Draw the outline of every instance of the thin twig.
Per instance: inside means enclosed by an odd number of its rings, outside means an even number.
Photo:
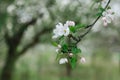
[[[71,34],[70,33],[69,37],[76,41],[78,41],[78,39]]]
[[[97,17],[93,23],[85,27],[85,29],[89,28],[86,32],[78,37],[79,40],[76,42],[76,44],[80,42],[82,38],[86,36],[91,30],[92,28],[99,19],[100,19],[101,15]],[[109,0],[104,9],[106,9],[108,6],[111,0]]]

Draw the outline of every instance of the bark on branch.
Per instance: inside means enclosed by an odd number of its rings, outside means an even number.
[[[40,40],[39,39],[40,36],[46,33],[50,33],[52,30],[52,28],[48,29],[44,29],[36,34],[33,39],[31,43],[27,44],[18,54],[18,56],[20,56],[24,54],[25,54],[26,51],[30,48],[37,44]]]

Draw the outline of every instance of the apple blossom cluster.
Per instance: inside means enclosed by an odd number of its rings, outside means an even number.
[[[102,17],[103,25],[106,26],[113,21],[114,18],[113,17],[114,12],[110,9],[107,10],[102,13]]]
[[[106,26],[113,21],[114,17],[113,15],[115,13],[112,11],[110,5],[107,9],[107,10],[104,9],[107,4],[110,0],[102,0],[101,2],[101,6],[104,11],[102,13],[102,17],[103,25]]]
[[[83,57],[78,57],[78,53],[81,53],[81,51],[79,48],[78,49],[76,44],[72,42],[68,43],[68,41],[66,40],[70,39],[70,35],[71,35],[76,32],[72,31],[78,28],[76,27],[78,26],[76,26],[74,21],[67,21],[64,23],[66,24],[58,23],[53,31],[53,36],[51,37],[55,40],[58,40],[56,44],[57,47],[56,52],[58,53],[57,56],[57,57],[59,64],[71,64],[72,67],[75,67],[77,61],[82,62],[80,63],[85,63],[85,58]]]
[[[65,56],[64,58],[60,58],[59,63],[59,64],[63,64],[68,63],[68,60]],[[86,61],[87,60],[83,57],[81,57],[79,61],[82,63],[85,63]],[[61,49],[61,45],[56,46],[58,47],[56,50],[57,53],[59,53]],[[74,56],[73,53],[68,53],[69,58],[70,57],[73,57]]]

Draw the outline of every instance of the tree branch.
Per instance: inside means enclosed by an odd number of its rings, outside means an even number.
[[[100,19],[101,16],[98,16],[95,21],[91,24],[85,27],[86,28],[88,28],[94,26],[96,22]],[[109,0],[104,9],[106,9],[108,6],[111,0]]]
[[[34,18],[30,21],[26,23],[22,24],[19,25],[21,25],[19,31],[15,32],[13,36],[11,37],[12,41],[11,39],[11,44],[16,43],[14,45],[16,48],[19,44],[23,36],[25,31],[26,31],[29,26],[30,28],[30,25],[34,25],[36,22],[38,18],[36,17],[37,18]],[[38,17],[41,17],[39,18],[43,17],[43,16],[42,12]]]
[[[26,51],[30,48],[37,44],[39,41],[39,37],[44,34],[46,33],[50,33],[52,30],[52,28],[48,29],[44,29],[35,35],[31,43],[27,44],[20,52],[19,51],[17,55],[18,57],[24,54],[25,54]]]
[[[9,34],[8,35],[8,30],[5,25],[4,30],[4,36],[3,36],[5,41],[8,46],[10,46],[11,38]]]
[[[29,22],[24,24],[22,24],[22,25],[18,32],[14,34],[12,38],[13,40],[16,44],[16,46],[19,44],[24,33],[29,26],[35,24],[35,23],[37,20],[37,18],[33,19]]]
[[[73,40],[78,41],[78,39],[71,34],[70,33],[68,37],[72,38]]]
[[[100,19],[101,15],[97,17],[93,23],[85,27],[86,30],[88,27],[88,30],[83,34],[79,36],[78,37],[78,42],[77,40],[76,44],[80,42],[82,39],[84,37],[90,32],[92,28],[99,19]],[[109,0],[106,5],[104,9],[106,9],[108,6],[111,0]]]

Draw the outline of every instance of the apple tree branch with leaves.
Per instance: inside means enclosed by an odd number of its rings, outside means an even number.
[[[86,61],[84,57],[80,56],[81,52],[82,53],[80,48],[78,48],[77,44],[88,34],[99,19],[103,20],[102,21],[104,26],[106,26],[113,21],[113,16],[114,12],[112,11],[110,6],[109,5],[111,1],[112,0],[101,0],[97,2],[98,4],[98,13],[96,14],[97,16],[97,18],[90,24],[89,25],[80,23],[76,25],[74,21],[71,21],[69,20],[64,23],[66,24],[58,23],[53,31],[53,37],[52,35],[53,41],[53,45],[57,47],[56,51],[57,53],[57,55],[56,60],[57,60],[59,64],[70,64],[71,67],[74,68],[76,67],[76,65],[78,62],[83,63]],[[79,32],[81,29],[85,29],[85,32],[82,34],[78,36]]]

